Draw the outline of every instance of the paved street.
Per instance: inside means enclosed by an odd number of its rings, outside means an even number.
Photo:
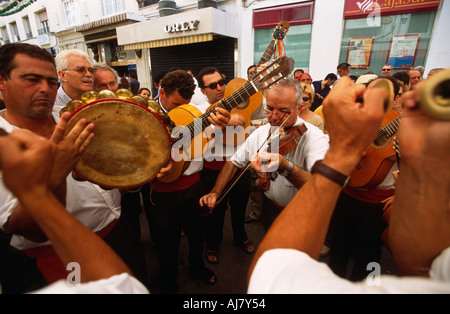
[[[224,230],[224,239],[220,251],[220,263],[213,265],[208,263],[205,257],[205,264],[216,273],[218,280],[217,284],[212,286],[199,281],[193,280],[189,277],[188,270],[188,246],[186,237],[182,237],[179,262],[180,266],[179,271],[179,294],[245,294],[247,290],[246,282],[247,272],[252,259],[253,255],[248,255],[240,248],[234,246],[229,211],[227,211]],[[155,250],[149,236],[145,215],[141,215],[141,224],[143,232],[143,241],[146,247],[149,275],[152,293],[159,293],[156,289],[157,276],[157,258]],[[248,237],[258,246],[264,235],[264,230],[261,222],[245,224]],[[397,269],[390,253],[387,249],[383,247],[383,254],[381,262],[381,272],[387,274],[398,274]]]

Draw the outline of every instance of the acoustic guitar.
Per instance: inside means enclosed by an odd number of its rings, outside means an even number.
[[[348,186],[350,187],[365,188],[367,189],[376,187],[383,181],[396,161],[396,154],[394,147],[393,135],[395,135],[398,129],[400,121],[400,113],[392,109],[388,109],[383,119],[382,125],[383,125],[374,141],[372,143],[366,150],[358,165],[351,174],[351,180]]]
[[[263,96],[261,90],[248,99],[248,100],[232,110],[230,114],[240,114],[245,120],[242,131],[237,134],[232,138],[224,134],[223,143],[226,145],[232,145],[237,146],[243,143],[249,135],[248,129],[251,124],[251,114],[262,104]],[[256,65],[256,69],[263,64],[269,62],[272,58],[274,53],[277,40],[283,40],[288,32],[290,26],[288,21],[281,21],[274,29],[272,35],[272,39],[259,61]],[[240,78],[235,78],[228,83],[223,97],[227,97],[244,86],[247,82],[247,80]],[[257,71],[255,70],[251,77],[253,78]]]
[[[173,165],[171,173],[158,180],[166,183],[173,182],[179,178],[189,166],[190,160],[201,157],[209,148],[208,144],[211,140],[211,136],[206,135],[204,131],[210,124],[208,117],[215,112],[216,108],[220,107],[230,112],[257,92],[268,88],[292,72],[294,63],[294,59],[283,56],[272,62],[260,71],[240,89],[220,101],[210,108],[203,114],[196,108],[190,105],[181,105],[169,111],[168,115],[176,126],[172,132],[173,143],[172,150],[172,157]]]

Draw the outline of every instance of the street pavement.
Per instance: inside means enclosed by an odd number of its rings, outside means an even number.
[[[188,273],[188,247],[187,239],[184,235],[181,240],[179,260],[179,294],[245,294],[247,291],[247,274],[253,255],[249,255],[240,248],[234,245],[229,210],[228,210],[225,217],[224,232],[224,238],[220,248],[219,263],[213,265],[208,262],[205,256],[205,265],[216,273],[218,279],[216,285],[209,285],[201,281],[191,279]],[[148,230],[148,226],[145,215],[141,215],[141,220],[142,240],[145,247],[150,286],[150,293],[159,293],[158,288],[158,262],[155,248],[150,238]],[[383,252],[380,264],[382,274],[398,275],[398,271],[392,256],[388,250],[383,245]],[[265,231],[261,222],[254,222],[245,225],[248,238],[254,242],[256,247],[259,244],[264,236]],[[327,256],[320,261],[327,262]]]

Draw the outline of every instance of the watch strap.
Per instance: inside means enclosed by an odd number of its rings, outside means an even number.
[[[332,168],[323,163],[322,164],[322,160],[317,160],[314,164],[311,170],[311,173],[317,173],[336,183],[342,187],[344,187],[343,188],[347,186],[351,179],[351,178]]]
[[[292,171],[294,167],[294,166],[293,162],[289,161],[287,162],[289,162],[288,167],[283,171],[278,173],[282,176],[287,177]]]

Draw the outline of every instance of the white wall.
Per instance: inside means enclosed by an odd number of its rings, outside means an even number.
[[[428,71],[434,68],[446,68],[450,67],[450,0],[441,0],[441,4],[440,8],[437,12],[434,30],[429,48],[427,60],[425,66],[425,71],[424,75],[426,78]]]
[[[345,0],[316,0],[314,7],[314,12],[312,28],[309,73],[313,80],[323,80],[328,73],[336,73],[339,61],[341,44],[343,32],[344,23],[343,19]]]

